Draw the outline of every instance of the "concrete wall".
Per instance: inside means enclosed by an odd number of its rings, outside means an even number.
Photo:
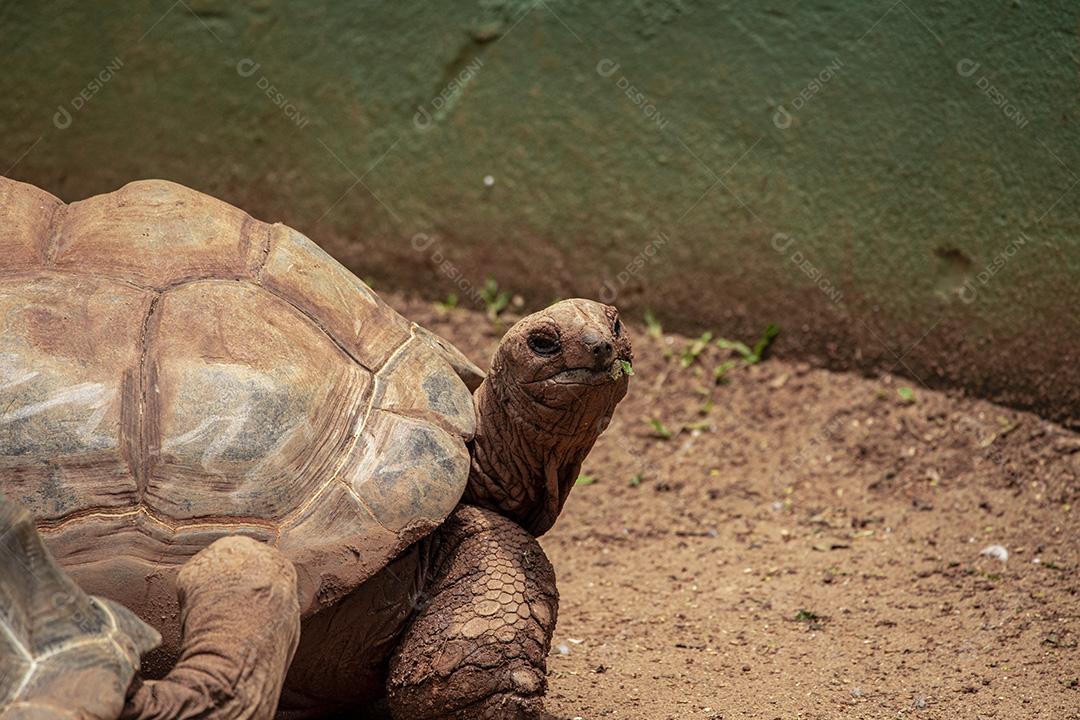
[[[639,0],[617,3],[553,0],[401,2],[162,0],[60,2],[0,4],[0,43],[8,63],[0,78],[0,170],[72,201],[146,176],[172,179],[229,200],[263,219],[285,221],[308,234],[378,287],[415,288],[436,299],[456,290],[465,303],[490,274],[534,304],[574,294],[604,297],[635,313],[650,306],[669,327],[751,337],[772,320],[785,329],[776,349],[842,367],[894,369],[932,385],[955,385],[1075,423],[1080,416],[1080,231],[1080,6],[1071,1],[1014,2],[902,0],[709,4],[703,0]]]

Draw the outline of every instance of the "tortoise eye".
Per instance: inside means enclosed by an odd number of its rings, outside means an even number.
[[[620,319],[616,318],[613,325],[613,332],[616,337],[621,336],[622,327]]]
[[[558,340],[550,336],[538,333],[529,336],[527,343],[530,349],[535,353],[542,356],[551,356],[555,354],[560,350],[561,346]]]

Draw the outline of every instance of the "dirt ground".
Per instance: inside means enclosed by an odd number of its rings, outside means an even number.
[[[647,332],[631,323],[636,355],[629,394],[591,456],[558,524],[542,541],[558,572],[562,606],[549,664],[549,710],[554,720],[606,718],[712,718],[765,720],[803,718],[1080,718],[1080,510],[1080,436],[1039,418],[985,402],[926,390],[901,377],[865,378],[768,358],[757,364],[738,363],[718,385],[714,371],[732,352],[711,346],[683,367],[688,338]],[[449,338],[479,362],[489,358],[504,328],[467,309],[440,309],[417,299],[390,298],[407,315]],[[992,544],[1008,549],[1007,561],[980,553]]]

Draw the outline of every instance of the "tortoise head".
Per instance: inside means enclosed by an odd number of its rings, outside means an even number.
[[[472,469],[464,500],[496,511],[514,520],[536,536],[551,528],[579,474],[582,462],[628,389],[628,370],[632,355],[631,343],[614,307],[583,299],[565,300],[520,320],[505,334],[492,360],[491,371],[475,394],[478,416],[477,436],[472,443]]]

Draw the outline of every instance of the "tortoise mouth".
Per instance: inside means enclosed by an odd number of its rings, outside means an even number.
[[[614,381],[612,369],[572,368],[560,372],[548,378],[547,381],[559,385],[598,385]]]
[[[618,381],[624,377],[623,362],[629,362],[628,358],[616,357],[605,367],[586,367],[568,368],[536,382],[540,383],[567,386],[598,386]]]

